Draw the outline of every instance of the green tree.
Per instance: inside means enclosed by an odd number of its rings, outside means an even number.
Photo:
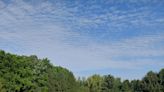
[[[164,69],[160,69],[162,70],[160,71],[158,77],[159,75],[159,79],[160,89],[161,92],[164,92]]]
[[[155,73],[151,71],[147,73],[145,77],[141,80],[132,80],[130,83],[129,80],[124,80],[123,82],[119,81],[122,79],[118,78],[113,77],[115,76],[109,75],[102,76],[98,75],[93,75],[89,77],[86,79],[84,78],[76,80],[72,72],[62,67],[57,66],[53,66],[47,58],[43,59],[38,59],[38,57],[34,55],[28,56],[21,56],[13,54],[7,53],[4,51],[0,51],[0,92],[164,92],[164,69],[160,69],[162,70],[158,73]]]
[[[123,81],[121,88],[122,92],[132,92],[131,85],[129,81],[130,80],[127,80]]]
[[[103,78],[99,75],[96,74],[92,76],[87,79],[87,85],[89,88],[90,92],[101,92],[102,79]]]
[[[131,82],[131,86],[132,92],[142,92],[141,80],[140,82],[140,80],[132,80]]]
[[[119,78],[115,78],[111,75],[106,75],[108,76],[104,76],[102,86],[101,92],[119,92],[120,91],[121,83],[120,79]]]
[[[151,71],[147,73],[147,74],[143,79],[143,89],[144,87],[143,91],[146,92],[160,92],[160,88],[159,79],[156,73],[155,73]]]
[[[83,77],[81,80],[80,76],[77,81],[77,87],[78,85],[77,89],[78,87],[77,92],[90,92],[89,89],[88,85],[87,87],[87,82],[85,78]]]
[[[6,92],[5,88],[4,87],[4,83],[5,83],[3,79],[0,79],[0,92]]]
[[[48,74],[49,80],[48,78],[49,86],[49,92],[76,92],[76,87],[77,87],[75,78],[74,77],[72,73],[66,69],[61,67],[51,67],[48,72]]]

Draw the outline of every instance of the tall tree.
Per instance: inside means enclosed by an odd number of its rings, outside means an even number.
[[[89,88],[90,92],[101,92],[102,79],[103,78],[99,75],[96,74],[92,76],[87,79],[87,85]]]
[[[140,82],[140,80],[132,80],[131,82],[131,86],[132,92],[142,92],[141,80]]]
[[[121,84],[121,82],[119,78],[115,78],[111,75],[106,75],[108,76],[104,76],[102,85],[102,89],[101,92],[119,92]]]
[[[127,80],[123,81],[121,88],[122,92],[132,92],[131,85],[129,81],[130,80]]]
[[[142,89],[146,92],[160,92],[160,88],[159,79],[156,73],[155,73],[151,71],[147,73],[147,74],[143,79],[143,84],[144,88],[143,86],[144,89]]]

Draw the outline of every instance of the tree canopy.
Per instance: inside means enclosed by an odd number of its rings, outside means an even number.
[[[28,56],[23,56],[7,53],[4,51],[0,50],[0,92],[164,92],[164,69],[161,69],[158,73],[151,71],[146,74],[142,79],[143,80],[127,80],[121,81],[121,79],[120,78],[116,78],[110,74],[108,75],[101,76],[97,74],[91,76],[87,78],[82,78],[76,79],[71,71],[70,71],[65,68],[59,66],[55,66],[51,64],[49,60],[47,58],[43,59],[39,59],[38,57],[34,55]]]

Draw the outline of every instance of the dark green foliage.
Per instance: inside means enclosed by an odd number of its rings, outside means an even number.
[[[131,85],[129,81],[130,80],[126,80],[124,81],[123,82],[121,87],[121,91],[124,92],[132,92]]]
[[[49,70],[48,76],[49,80],[48,78],[49,86],[49,91],[52,92],[76,92],[76,81],[72,73],[66,69],[65,69],[61,67],[53,67],[50,69]]]
[[[146,92],[162,92],[162,85],[160,83],[160,77],[159,79],[158,74],[151,71],[147,73],[147,74],[143,79],[143,87],[144,85],[143,90]]]
[[[121,86],[121,82],[119,78],[114,78],[113,76],[109,75],[105,76],[104,76],[102,85],[100,86],[102,86],[101,89],[102,87],[101,92],[118,92],[119,91]]]
[[[5,83],[3,79],[0,79],[0,92],[6,92],[5,88],[4,87],[4,83]]]
[[[131,82],[131,86],[132,92],[142,92],[142,88],[141,83],[143,83],[139,80],[132,80]]]
[[[97,75],[97,74],[87,78],[87,79],[84,78],[76,80],[73,74],[73,73],[66,69],[58,66],[54,66],[50,63],[48,59],[38,59],[37,56],[33,55],[29,56],[21,56],[4,52],[0,50],[0,92],[164,92],[164,69],[160,69],[162,70],[158,73],[155,73],[151,71],[147,73],[145,77],[141,80],[133,80],[131,81],[127,80],[121,81],[121,79],[120,78],[116,78],[111,75],[107,75],[103,76]]]
[[[161,70],[158,75],[159,79],[160,91],[163,92],[164,92],[164,69],[161,69]]]
[[[8,92],[75,92],[74,89],[75,91],[76,82],[74,77],[72,73],[68,71],[68,70],[61,67],[54,67],[54,66],[50,64],[48,59],[38,59],[37,56],[34,55],[30,56],[20,56],[8,53],[3,52],[5,51],[0,51],[0,92],[3,92],[4,90]]]

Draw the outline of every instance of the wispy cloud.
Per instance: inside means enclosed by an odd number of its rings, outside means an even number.
[[[0,48],[14,53],[30,55],[31,54],[37,54],[40,58],[46,57],[50,58],[51,62],[56,65],[61,65],[70,69],[77,75],[86,75],[83,71],[88,71],[87,74],[97,73],[96,71],[102,72],[106,69],[114,69],[110,72],[112,73],[118,69],[129,70],[133,70],[140,71],[141,68],[146,70],[145,66],[157,69],[164,67],[163,58],[157,59],[159,57],[164,57],[164,49],[163,45],[164,37],[164,33],[163,29],[164,23],[164,13],[162,13],[160,9],[163,5],[157,0],[152,1],[154,2],[146,1],[150,4],[145,6],[145,1],[140,0],[141,4],[139,4],[139,1],[128,1],[125,6],[120,4],[126,2],[124,0],[117,2],[114,0],[105,1],[91,0],[82,3],[82,1],[61,1],[53,0],[55,1],[47,0],[48,1],[41,0],[37,2],[32,1],[18,0],[13,0],[9,3],[0,0]],[[120,76],[128,79],[129,74]],[[135,76],[138,78],[142,76]],[[78,74],[83,72],[84,74]]]

